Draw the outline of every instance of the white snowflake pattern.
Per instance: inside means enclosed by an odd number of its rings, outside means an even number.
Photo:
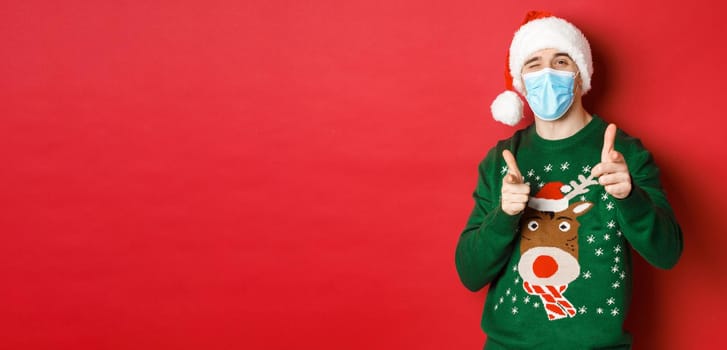
[[[519,276],[514,279],[514,284],[518,284],[520,282],[520,278]]]
[[[544,171],[547,172],[551,172],[552,170],[552,164],[548,164],[544,167]]]
[[[621,231],[619,229],[617,232],[617,236],[620,237],[623,235]]]
[[[616,289],[620,287],[621,285],[619,281],[615,281],[617,282],[612,283],[611,287],[614,289]]]
[[[621,259],[621,258],[617,256],[618,257],[614,257],[614,261],[615,263],[619,263]]]
[[[583,273],[583,278],[585,279],[589,279],[593,276],[592,275],[590,270]]]
[[[499,302],[500,304],[504,302],[504,298],[502,297],[500,297]]]
[[[543,182],[539,182],[538,185],[539,189],[540,188],[544,187],[545,183]]]
[[[620,280],[621,279],[625,279],[626,275],[626,273],[622,271],[619,275]]]
[[[523,300],[523,301],[525,304],[529,304],[530,300],[530,296],[526,296]]]
[[[581,201],[586,201],[586,199],[585,195],[582,195],[580,198]]]
[[[601,196],[601,199],[604,201],[608,199],[608,194],[604,192]]]
[[[585,165],[587,166],[582,167],[582,172],[586,174],[590,173],[592,169],[589,165]]]
[[[540,179],[540,176],[536,176],[535,179],[536,181],[540,181],[541,177]]]
[[[603,254],[603,249],[601,248],[597,248],[595,251],[595,255],[598,256],[604,255]]]
[[[614,228],[616,225],[615,221],[611,220],[607,223],[607,227],[610,228]]]
[[[570,165],[569,162],[565,161],[567,162],[562,163],[560,166],[561,171],[563,171],[568,170]]]
[[[615,303],[615,299],[612,297],[608,299],[607,299],[606,303],[609,305],[613,305]]]
[[[511,299],[514,304],[517,300],[517,296],[515,295],[513,295]]]
[[[605,235],[604,233],[603,239],[607,241],[610,240],[611,237],[610,234],[606,233]]]
[[[615,309],[612,309],[610,313],[611,313],[611,315],[615,317],[615,316],[619,315],[620,312],[618,308],[613,308]]]
[[[581,306],[578,310],[579,313],[581,314],[585,314],[587,311],[587,307],[585,306]]]
[[[517,272],[517,265],[514,265],[512,268],[513,273],[514,272]]]
[[[609,202],[606,206],[607,210],[611,211],[612,210],[614,209],[614,204],[613,202]]]
[[[518,309],[517,307],[513,307],[511,310],[511,313],[514,315],[518,313]]]
[[[590,245],[591,244],[595,242],[595,237],[594,235],[590,235],[587,237],[587,241]]]
[[[619,271],[619,267],[617,265],[613,265],[611,268],[611,272],[613,273],[617,273]]]
[[[508,172],[508,168],[507,166],[503,166],[501,169],[500,173],[502,174],[500,175],[503,175]]]
[[[529,177],[533,177],[535,174],[535,173],[534,169],[530,169],[527,173],[528,178]]]
[[[506,295],[509,296],[511,294],[511,290],[509,287],[506,291]]]
[[[616,245],[618,246],[615,246],[614,251],[615,253],[619,253],[623,250],[622,249],[620,245]]]
[[[603,314],[604,310],[601,308],[597,308],[596,312],[599,314]]]
[[[540,304],[539,302],[535,302],[534,304],[533,302],[533,307],[535,308],[539,308]]]
[[[494,309],[495,311],[498,310],[499,304],[495,304]]]

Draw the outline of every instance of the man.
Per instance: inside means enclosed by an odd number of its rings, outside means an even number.
[[[461,280],[468,289],[476,292],[489,284],[481,326],[488,336],[485,349],[629,349],[632,338],[622,330],[630,300],[632,280],[631,247],[656,267],[667,269],[675,265],[682,251],[682,233],[661,187],[658,170],[650,154],[638,140],[605,123],[599,116],[588,114],[580,98],[590,89],[593,70],[590,47],[582,33],[571,23],[543,12],[530,12],[514,36],[507,59],[506,82],[508,90],[497,97],[491,106],[494,118],[513,126],[522,118],[522,102],[516,92],[524,96],[535,116],[534,123],[497,144],[480,164],[478,183],[474,193],[475,205],[456,248],[456,266]]]

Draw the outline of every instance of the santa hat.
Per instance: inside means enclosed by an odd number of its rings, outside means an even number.
[[[569,186],[557,181],[555,182],[550,182],[544,185],[535,196],[530,198],[528,202],[529,207],[539,211],[552,212],[559,212],[567,209],[569,205],[568,200],[564,195],[573,189]]]
[[[589,44],[582,32],[572,24],[547,12],[539,11],[530,11],[514,36],[506,59],[505,78],[507,90],[496,97],[491,106],[491,110],[495,120],[513,126],[521,120],[523,115],[523,102],[518,94],[525,95],[524,86],[521,75],[522,68],[526,59],[535,52],[544,49],[555,49],[568,54],[577,65],[582,82],[581,90],[583,95],[591,89],[591,77],[593,73],[593,66],[591,52]]]

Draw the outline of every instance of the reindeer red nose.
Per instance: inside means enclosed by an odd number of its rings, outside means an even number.
[[[547,278],[552,276],[556,273],[558,269],[558,265],[555,259],[548,255],[540,255],[534,260],[532,268],[535,275],[539,278]]]

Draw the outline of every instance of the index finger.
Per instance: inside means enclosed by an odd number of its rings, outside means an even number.
[[[617,126],[611,122],[608,126],[604,134],[604,142],[602,150],[602,155],[601,159],[603,163],[610,160],[609,155],[614,149],[615,139],[617,130]]]
[[[502,155],[505,161],[508,168],[508,172],[517,176],[519,180],[523,178],[517,164],[514,156],[510,151],[506,149],[507,150],[503,150]]]

